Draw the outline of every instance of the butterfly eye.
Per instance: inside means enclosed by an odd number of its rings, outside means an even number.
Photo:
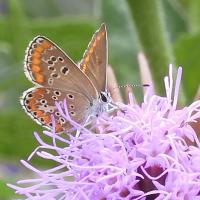
[[[108,100],[104,93],[100,93],[101,100],[106,103]]]

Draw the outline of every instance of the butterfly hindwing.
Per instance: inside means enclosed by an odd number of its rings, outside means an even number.
[[[90,103],[87,98],[83,95],[79,93],[72,91],[64,91],[56,89],[40,87],[36,87],[28,90],[24,92],[23,96],[21,99],[21,103],[26,112],[30,115],[32,119],[43,126],[47,127],[48,128],[52,128],[52,124],[51,115],[53,114],[55,118],[56,124],[56,132],[60,132],[64,130],[69,129],[72,127],[70,123],[63,117],[61,115],[55,105],[55,101],[63,101],[65,98],[67,101],[68,111],[71,118],[75,121],[79,123],[84,123],[90,104]]]

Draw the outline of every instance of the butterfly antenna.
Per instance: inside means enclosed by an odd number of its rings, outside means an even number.
[[[121,85],[113,88],[113,90],[117,88],[124,88],[137,87],[148,87],[151,85],[147,84],[127,84],[125,85]]]

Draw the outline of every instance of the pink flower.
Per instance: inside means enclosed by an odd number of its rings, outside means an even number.
[[[17,185],[7,184],[9,186],[28,199],[46,199],[51,200],[56,199],[91,200],[127,200],[152,199],[161,200],[165,199],[176,200],[196,200],[200,199],[200,144],[195,132],[189,124],[200,118],[200,101],[196,101],[187,107],[180,109],[177,108],[178,95],[181,78],[182,68],[178,67],[177,77],[174,85],[172,75],[172,66],[169,67],[169,76],[164,79],[166,91],[166,97],[157,96],[152,91],[151,86],[145,93],[143,102],[139,105],[132,102],[132,94],[129,95],[130,103],[126,105],[122,103],[118,103],[118,109],[116,114],[103,113],[99,118],[93,120],[93,125],[89,128],[83,127],[70,119],[67,110],[66,101],[57,104],[62,116],[71,121],[77,132],[76,136],[71,135],[69,140],[61,135],[56,135],[54,130],[50,131],[42,131],[46,136],[51,139],[52,143],[47,143],[36,133],[34,134],[40,145],[31,155],[27,161],[21,161],[26,167],[34,172],[38,176],[35,178],[18,181]],[[33,155],[47,160],[51,160],[56,163],[55,167],[43,170],[33,167],[29,162]],[[191,144],[187,144],[186,140],[190,140]]]

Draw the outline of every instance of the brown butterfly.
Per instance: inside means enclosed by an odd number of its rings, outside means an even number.
[[[74,62],[54,43],[45,37],[41,36],[36,37],[29,45],[26,54],[24,67],[25,73],[29,80],[35,84],[36,86],[25,91],[21,99],[21,103],[27,114],[38,123],[48,128],[52,128],[51,115],[54,114],[56,122],[56,132],[61,132],[70,128],[72,128],[70,122],[63,118],[55,105],[55,101],[60,101],[67,100],[67,105],[70,117],[75,121],[79,123],[84,124],[88,118],[92,115],[98,116],[101,112],[105,111],[111,99],[107,91],[107,80],[106,76],[107,58],[107,33],[105,24],[102,24],[99,30],[96,31],[87,49],[79,66]]]

